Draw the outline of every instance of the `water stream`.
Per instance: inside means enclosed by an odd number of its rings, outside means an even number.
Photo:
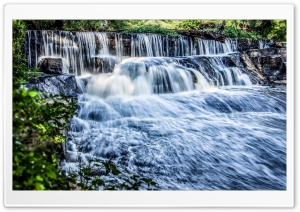
[[[42,31],[41,52],[35,49],[35,31],[27,31],[30,38],[29,62],[34,66],[42,56],[55,57],[63,57],[67,61],[70,73],[76,74],[80,92],[78,99],[79,110],[77,115],[72,119],[69,132],[70,136],[66,144],[67,159],[62,168],[68,172],[75,170],[79,151],[85,161],[92,157],[106,159],[112,158],[114,162],[127,169],[142,176],[151,178],[158,183],[159,190],[286,190],[286,93],[285,88],[272,88],[253,85],[250,77],[234,63],[230,54],[236,51],[236,44],[234,40],[227,39],[225,43],[198,39],[194,42],[188,37],[170,38],[166,36],[146,34],[130,34],[130,43],[120,34],[115,34],[113,40],[108,33],[70,32],[60,32]],[[105,57],[113,59],[113,70],[97,72],[93,58]],[[114,49],[111,49],[110,42],[114,42]]]

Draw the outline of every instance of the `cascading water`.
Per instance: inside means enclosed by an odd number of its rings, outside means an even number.
[[[142,59],[131,58],[124,61],[118,66],[117,66],[112,74],[100,75],[92,77],[87,87],[87,92],[101,97],[105,97],[117,95],[121,96],[144,95],[159,94],[172,92],[174,93],[186,91],[191,91],[195,89],[205,89],[209,88],[209,84],[205,78],[196,70],[179,65],[165,58],[140,58]],[[196,82],[193,82],[193,76]]]
[[[50,31],[36,31],[28,30],[27,37],[28,61],[30,66],[37,67],[42,57],[62,57],[67,61],[69,68],[69,72],[79,75],[89,72],[95,73],[107,72],[105,69],[97,67],[97,61],[102,60],[107,60],[110,65],[112,70],[117,63],[129,57],[172,57],[181,56],[204,55],[210,55],[231,53],[236,51],[236,41],[231,39],[226,39],[224,44],[217,41],[205,40],[198,38],[195,42],[192,38],[184,37],[174,38],[174,37],[152,34],[136,34],[130,35],[115,33],[89,32]],[[130,42],[130,46],[125,46],[125,42]]]
[[[84,162],[92,157],[111,159],[121,167],[139,175],[153,179],[161,190],[286,190],[286,109],[285,88],[273,88],[253,86],[247,74],[236,66],[229,53],[237,51],[236,41],[227,39],[224,44],[216,41],[194,40],[185,37],[174,38],[158,35],[135,34],[124,37],[120,34],[113,34],[111,38],[109,33],[71,32],[42,31],[43,43],[40,54],[35,48],[39,47],[37,32],[29,31],[28,45],[31,47],[28,56],[32,65],[36,64],[35,58],[42,56],[59,56],[68,61],[71,73],[76,73],[80,93],[78,97],[78,114],[71,121],[68,140],[66,144],[66,160],[62,164],[62,168],[68,173],[78,169],[76,165],[79,152]],[[103,58],[116,56],[119,63],[115,65],[112,72],[104,70],[94,75],[97,66],[93,58]],[[79,76],[86,72],[92,73],[88,76]],[[109,45],[114,42],[113,48]]]
[[[199,55],[209,55],[222,54],[229,53],[237,51],[237,44],[235,40],[230,39],[226,39],[224,44],[220,42],[213,40],[209,40],[197,39],[199,52]]]

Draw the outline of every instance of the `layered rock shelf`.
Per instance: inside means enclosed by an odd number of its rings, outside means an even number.
[[[184,36],[177,38],[162,35],[148,34],[95,33],[79,32],[53,31],[29,31],[26,44],[24,49],[28,57],[29,65],[35,67],[39,67],[42,73],[38,78],[30,82],[28,87],[36,87],[39,91],[60,95],[75,96],[79,91],[75,77],[80,76],[86,72],[92,74],[113,72],[114,68],[125,59],[131,57],[160,57],[169,58],[173,62],[199,71],[211,78],[211,82],[217,85],[218,78],[215,75],[215,68],[214,64],[230,68],[233,67],[238,67],[243,73],[249,75],[253,84],[269,85],[286,84],[286,43],[278,43],[267,41],[257,41],[246,39],[217,39],[216,37],[211,40],[200,38],[194,33],[182,33],[189,36]],[[213,32],[216,34],[221,32]]]

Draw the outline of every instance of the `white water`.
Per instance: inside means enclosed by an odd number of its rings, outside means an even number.
[[[79,151],[85,162],[92,157],[107,159],[111,158],[122,168],[127,169],[142,176],[152,178],[159,186],[160,190],[284,190],[286,185],[285,164],[285,156],[286,148],[285,144],[286,136],[285,94],[259,87],[248,88],[230,87],[199,92],[194,91],[156,95],[140,95],[136,96],[114,95],[99,98],[99,94],[95,95],[88,92],[79,96],[80,109],[77,116],[72,120],[70,133],[72,139],[67,142],[67,156],[68,162],[63,164],[63,169],[70,173],[76,170],[77,155]]]
[[[193,69],[188,69],[174,63],[170,63],[162,58],[158,59],[150,58],[152,59],[142,58],[130,58],[118,65],[112,74],[99,75],[92,77],[90,82],[87,87],[87,92],[101,97],[105,97],[117,95],[119,96],[146,95],[164,93],[172,92],[174,93],[186,91],[191,91],[195,89],[202,90],[208,89],[210,86],[206,79],[200,73]],[[192,72],[197,79],[195,84],[193,83]]]
[[[236,40],[228,39],[225,40],[225,43],[223,43],[213,40],[209,40],[197,39],[199,52],[198,54],[201,55],[212,55],[229,53],[236,52],[237,50],[237,44]]]
[[[264,40],[259,40],[259,49],[265,49],[270,47],[265,43],[268,43]]]
[[[199,39],[194,43],[188,37],[170,38],[166,36],[142,34],[131,35],[130,47],[127,43],[129,38],[113,32],[113,40],[105,33],[75,32],[60,32],[42,31],[43,45],[39,46],[37,31],[29,31],[29,62],[33,65],[37,63],[39,57],[61,57],[68,61],[69,73],[76,73],[79,90],[78,101],[78,113],[71,121],[66,144],[66,160],[62,164],[62,168],[68,173],[77,171],[78,153],[85,162],[91,158],[111,159],[123,170],[128,170],[141,176],[153,179],[161,190],[286,190],[286,110],[285,89],[280,90],[253,86],[249,77],[244,71],[236,66],[229,53],[237,51],[236,41],[227,39],[224,44],[214,41],[207,41]],[[106,70],[107,66],[98,71],[95,59],[113,58],[117,61],[112,72]],[[114,48],[110,48],[110,42],[114,43]]]
[[[53,31],[30,31],[27,32],[28,62],[30,66],[37,67],[40,57],[62,57],[68,62],[70,71],[68,72],[78,75],[88,72],[95,73],[104,71],[102,68],[99,72],[95,66],[95,57],[114,56],[120,61],[129,57],[159,57],[203,55],[210,55],[230,53],[236,51],[236,41],[231,39],[226,39],[225,43],[215,41],[199,39],[194,43],[193,39],[186,37],[173,38],[175,37],[152,34],[132,34],[130,38],[131,43],[128,51],[124,46],[124,40],[128,40],[123,34],[115,33],[85,32]],[[109,39],[109,35],[115,38],[113,39]]]

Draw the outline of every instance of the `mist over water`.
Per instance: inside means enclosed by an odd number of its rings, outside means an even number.
[[[53,33],[43,32],[45,56],[63,57],[70,68],[77,76],[77,81],[80,93],[78,97],[79,112],[71,121],[69,135],[66,145],[67,161],[63,162],[63,169],[69,172],[76,169],[78,152],[86,161],[93,156],[103,159],[111,159],[121,167],[139,175],[153,179],[161,190],[286,190],[286,87],[272,88],[253,85],[250,77],[231,60],[229,54],[237,50],[234,40],[227,39],[225,43],[214,41],[199,40],[195,43],[188,38],[182,37],[172,41],[172,48],[169,38],[157,35],[139,34],[131,34],[130,57],[125,56],[124,38],[119,34],[114,38],[116,52],[109,51],[107,34],[78,32],[71,35],[66,32]],[[117,61],[112,72],[95,72],[93,61],[94,57],[115,57]],[[34,46],[31,42],[30,59],[35,58]],[[36,32],[32,31],[29,35],[34,38]]]

